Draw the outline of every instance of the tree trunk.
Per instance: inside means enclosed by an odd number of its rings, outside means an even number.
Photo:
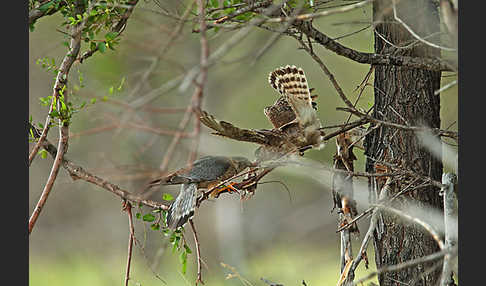
[[[434,95],[434,91],[440,88],[441,72],[381,65],[375,67],[374,90],[374,104],[373,116],[378,119],[410,126],[425,125],[431,127],[440,127],[440,95]],[[414,133],[382,125],[368,135],[365,143],[367,159],[366,172],[380,172],[388,164],[381,164],[373,159],[392,164],[397,164],[405,168],[440,181],[442,172],[442,163],[422,147]],[[432,237],[418,226],[405,223],[397,217],[383,213],[381,227],[376,229],[374,233],[375,257],[377,268],[397,264],[433,253],[439,249]],[[375,53],[396,53],[409,56],[432,57],[440,57],[440,50],[421,43],[410,49],[399,49],[385,42],[380,36],[397,46],[403,46],[415,39],[405,27],[394,20],[392,0],[373,1],[373,19],[379,23],[376,27],[375,38]],[[439,19],[437,6],[430,0],[408,0],[406,1],[397,1],[397,16],[421,36],[426,36],[439,31]],[[420,279],[416,285],[436,285],[440,277],[440,267],[428,274],[423,273],[437,262],[430,262],[392,272],[383,273],[378,276],[380,285],[406,285],[415,279]],[[430,206],[441,209],[442,206],[437,187],[428,187],[404,194],[401,198],[411,199],[425,207]],[[385,180],[378,179],[370,179],[370,192],[378,196]],[[391,195],[396,194],[412,180],[402,179],[392,182]],[[408,204],[402,199],[397,199],[392,206],[399,207]],[[427,37],[428,41],[438,42],[431,37]]]

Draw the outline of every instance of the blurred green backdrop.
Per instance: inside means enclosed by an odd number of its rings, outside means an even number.
[[[283,167],[266,176],[266,181],[280,180],[290,189],[290,199],[284,187],[276,182],[260,185],[255,196],[241,203],[236,196],[225,195],[214,201],[204,203],[195,217],[204,261],[203,278],[207,285],[240,285],[245,283],[236,278],[224,280],[230,270],[221,266],[222,262],[234,267],[242,277],[255,285],[264,285],[260,277],[287,285],[300,285],[303,279],[309,285],[335,285],[339,277],[339,236],[336,232],[337,214],[332,212],[332,197],[328,186],[295,172],[294,167]],[[112,101],[127,102],[145,94],[197,64],[200,56],[199,34],[191,32],[191,24],[187,25],[173,47],[165,54],[145,85],[130,98],[130,93],[153,62],[153,57],[167,43],[168,35],[174,28],[174,21],[157,12],[160,8],[151,1],[141,1],[134,11],[117,50],[94,55],[82,64],[74,64],[70,74],[70,87],[80,86],[79,77],[83,78],[83,86],[70,98],[76,105],[86,100],[89,106],[73,118],[67,157],[93,173],[129,190],[136,190],[151,178],[147,174],[158,169],[171,138],[129,128],[114,129],[88,134],[82,132],[107,125],[127,111]],[[123,282],[127,255],[128,227],[127,215],[121,210],[121,200],[109,193],[83,181],[72,181],[65,171],[61,170],[48,201],[30,237],[30,285],[118,285]],[[269,39],[271,32],[255,29],[215,66],[210,68],[202,108],[219,118],[247,128],[270,128],[262,109],[273,103],[277,95],[267,82],[268,73],[278,66],[293,64],[303,68],[310,84],[318,95],[318,114],[324,125],[341,124],[348,116],[334,108],[344,106],[320,68],[292,38],[282,37],[257,61],[253,62],[254,55]],[[160,285],[151,268],[170,285],[193,285],[196,266],[195,255],[190,255],[187,274],[182,275],[177,253],[172,253],[167,238],[136,220],[135,231],[138,239],[144,243],[144,254],[135,246],[132,261],[132,285]],[[35,122],[44,122],[48,108],[40,105],[39,98],[51,95],[54,74],[44,71],[36,62],[38,58],[53,57],[58,65],[66,51],[64,35],[57,30],[62,17],[55,15],[39,19],[35,31],[29,33],[29,111]],[[369,70],[368,66],[355,63],[314,45],[315,50],[334,75],[350,99],[354,102],[358,93],[354,92]],[[364,8],[314,20],[314,25],[331,37],[346,35],[367,26],[371,20],[371,5]],[[252,158],[256,146],[213,136],[203,125],[198,154],[242,155]],[[49,174],[52,159],[38,157],[29,169],[29,206],[32,211]],[[139,111],[136,115],[148,125],[163,129],[175,129],[183,113],[164,114]],[[446,128],[457,120],[457,86],[441,94],[442,127]],[[151,103],[151,107],[186,107],[193,92],[192,87],[181,93],[177,88],[160,96]],[[369,29],[340,39],[340,43],[362,51],[373,52],[373,31]],[[191,141],[183,138],[169,166],[170,171],[186,164]],[[335,152],[335,143],[332,139],[323,150],[307,152],[305,156],[324,163],[332,164],[332,156]],[[211,52],[225,42],[232,33],[209,31]],[[357,275],[358,279],[375,268],[371,245],[368,249],[370,271],[360,264]],[[359,106],[367,109],[373,102],[372,89],[368,87],[359,102]],[[361,236],[353,240],[355,253],[368,226],[367,220],[359,223]],[[162,191],[177,195],[178,187],[167,187],[155,193],[151,199],[161,200]],[[355,164],[357,171],[364,170],[363,151],[358,149],[356,153],[359,159]],[[178,1],[159,1],[169,10],[176,9]],[[457,76],[444,73],[442,86],[454,80]],[[192,234],[188,228],[185,235],[194,252]],[[53,142],[57,140],[56,128],[52,128],[48,138]],[[115,90],[125,78],[122,90]],[[93,104],[89,103],[93,97],[99,99]],[[457,123],[450,129],[457,130]],[[109,93],[113,85],[115,93]]]

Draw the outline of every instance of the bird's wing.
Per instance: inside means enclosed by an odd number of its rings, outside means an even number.
[[[314,123],[318,120],[316,111],[313,107],[313,101],[308,87],[307,82],[303,69],[288,65],[287,66],[278,68],[269,74],[268,80],[271,86],[286,98],[296,115],[296,120],[303,126],[307,126]]]
[[[222,121],[215,119],[213,115],[209,114],[205,111],[202,111],[200,118],[201,123],[217,132],[212,132],[212,134],[221,136],[229,138],[240,141],[251,142],[263,145],[269,144],[271,135],[260,130],[246,129],[239,128],[228,122]]]
[[[192,168],[185,176],[190,179],[194,182],[198,182],[215,181],[221,179],[231,167],[231,162],[230,158],[222,156],[206,156],[194,161]]]

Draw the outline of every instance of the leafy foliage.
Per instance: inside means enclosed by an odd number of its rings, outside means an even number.
[[[150,223],[150,228],[154,231],[161,231],[164,236],[169,238],[169,242],[171,243],[172,247],[172,253],[178,252],[179,258],[181,265],[181,272],[185,275],[187,268],[187,260],[188,254],[192,254],[192,251],[185,241],[183,234],[184,228],[182,227],[175,230],[172,230],[167,227],[166,222],[167,210],[155,209],[148,213],[144,214],[138,211],[135,215],[136,219],[140,219],[144,222]],[[171,200],[174,198],[169,194],[164,194],[163,196],[164,200]]]

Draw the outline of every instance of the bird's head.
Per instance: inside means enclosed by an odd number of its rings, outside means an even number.
[[[244,170],[245,168],[255,166],[255,164],[250,161],[246,158],[245,157],[235,156],[236,157],[231,157],[231,159],[235,165],[238,171],[238,172]]]

